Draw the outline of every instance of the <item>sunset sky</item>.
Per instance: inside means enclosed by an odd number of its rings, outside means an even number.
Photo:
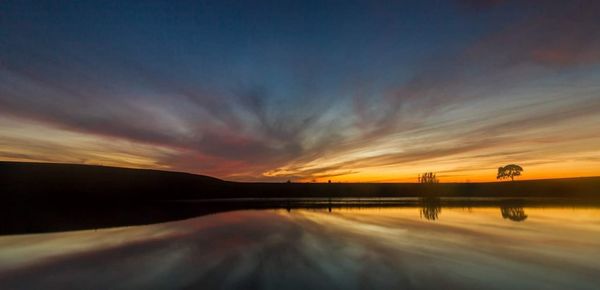
[[[241,181],[303,181],[366,182],[415,181],[419,172],[435,171],[442,182],[495,181],[497,167],[516,162],[524,168],[523,179],[549,178],[600,175],[600,1],[505,1],[501,0],[425,1],[6,1],[0,1],[0,160],[93,164],[190,172]]]

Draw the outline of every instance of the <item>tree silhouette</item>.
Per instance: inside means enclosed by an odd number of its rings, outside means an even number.
[[[439,181],[437,178],[435,173],[431,172],[427,172],[420,175],[419,175],[418,179],[419,183],[439,183]]]
[[[512,182],[513,181],[515,176],[520,176],[523,169],[521,166],[514,164],[510,164],[503,167],[498,167],[497,179],[506,179],[510,178]]]

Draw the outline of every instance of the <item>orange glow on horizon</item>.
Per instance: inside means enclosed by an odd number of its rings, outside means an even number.
[[[464,153],[398,164],[382,165],[376,158],[373,163],[369,163],[369,155],[379,150],[386,155],[386,148],[377,149],[369,148],[353,149],[333,154],[326,158],[319,158],[301,163],[292,163],[278,169],[241,175],[237,172],[218,174],[207,171],[182,168],[160,161],[166,157],[179,154],[177,149],[138,143],[120,139],[70,131],[34,123],[21,122],[12,119],[0,118],[0,129],[2,140],[0,144],[0,160],[11,161],[89,164],[122,167],[180,171],[204,175],[210,175],[226,180],[280,182],[287,180],[295,182],[373,182],[377,183],[390,182],[417,182],[417,176],[424,172],[436,172],[441,183],[450,182],[496,182],[497,167],[512,163],[520,164],[524,169],[523,175],[515,180],[524,180],[596,176],[600,175],[600,151],[591,150],[574,153],[556,151],[562,148],[540,146],[538,155],[524,155],[509,159],[503,157],[483,158]],[[593,138],[576,144],[593,147],[598,138]],[[490,150],[472,153],[482,155],[494,153]],[[231,165],[227,170],[244,170]],[[547,160],[546,155],[554,155],[553,160]],[[362,158],[367,162],[353,162]]]

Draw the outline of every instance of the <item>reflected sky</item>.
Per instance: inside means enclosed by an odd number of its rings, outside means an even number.
[[[515,289],[594,289],[600,282],[600,208],[521,208],[513,211],[527,215],[526,220],[518,221],[502,217],[507,210],[498,208],[440,208],[436,219],[427,219],[420,213],[424,209],[417,207],[389,208],[315,210],[282,210],[238,211],[155,225],[59,233],[0,237],[0,289],[39,289],[62,288],[95,289],[170,289],[177,288],[208,289],[395,289],[399,288],[452,289],[510,288]]]

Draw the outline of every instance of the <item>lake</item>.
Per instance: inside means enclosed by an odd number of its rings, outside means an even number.
[[[600,289],[600,208],[576,206],[512,207],[444,207],[434,206],[420,206],[314,209],[278,209],[240,210],[218,213],[185,220],[150,225],[51,233],[0,236],[0,289],[53,289],[62,288],[85,289],[484,289]]]

